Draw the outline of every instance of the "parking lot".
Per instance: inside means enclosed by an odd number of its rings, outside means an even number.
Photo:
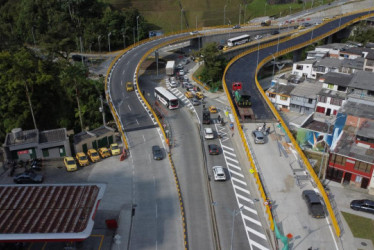
[[[118,156],[112,156],[106,159],[102,159],[96,163],[90,163],[90,165],[85,167],[78,167],[78,171],[70,172],[66,171],[63,160],[43,161],[42,170],[35,172],[44,176],[43,184],[60,184],[83,183],[104,183],[108,185],[95,215],[95,222],[93,230],[90,237],[82,242],[78,242],[71,245],[64,242],[41,242],[25,243],[26,249],[64,249],[65,247],[74,246],[78,249],[110,249],[113,241],[113,237],[115,233],[115,229],[108,229],[105,220],[112,219],[118,220],[120,210],[130,202],[130,196],[126,194],[123,190],[129,189],[129,185],[130,181],[126,181],[126,177],[130,174],[126,170],[130,170],[130,160],[120,161]],[[10,176],[10,169],[4,169],[0,174],[0,184],[13,184],[13,177]],[[0,246],[1,249],[14,249],[12,244],[8,246]],[[23,172],[25,168],[16,168],[14,174]],[[128,209],[131,211],[131,207]]]

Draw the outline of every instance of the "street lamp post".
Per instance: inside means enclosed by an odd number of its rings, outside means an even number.
[[[231,237],[230,250],[234,249],[233,248],[233,241],[234,231],[235,221],[235,217],[244,209],[244,205],[243,205],[238,209],[236,209],[232,211],[232,224]]]
[[[195,16],[195,27],[196,25],[195,29],[197,30],[197,16]]]
[[[108,44],[109,52],[111,52],[110,41],[111,32],[109,32],[108,35]]]
[[[139,35],[138,22],[139,16],[136,17],[137,25],[137,40],[139,43]]]
[[[290,14],[291,16],[291,12],[292,8],[293,7],[289,6],[290,12]]]
[[[181,26],[180,30],[182,31],[182,19],[183,11],[184,11],[182,7],[181,12]]]
[[[246,23],[246,14],[247,4],[245,4],[244,13],[244,23]]]
[[[100,35],[99,34],[98,39],[99,52],[101,55],[101,47],[100,43],[101,39],[102,36]]]
[[[227,5],[225,5],[224,8],[224,23],[223,23],[225,26],[225,21],[226,19],[225,14]]]
[[[280,34],[280,30],[281,24],[279,24],[278,36],[277,49],[277,54],[279,50]]]
[[[257,67],[256,65],[256,71],[258,66],[259,60],[259,44],[260,44],[258,41],[257,57],[257,65],[256,63]]]
[[[241,15],[241,4],[239,4],[239,17],[238,18],[239,20],[238,23],[240,27]]]

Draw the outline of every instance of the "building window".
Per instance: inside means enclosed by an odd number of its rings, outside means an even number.
[[[49,152],[47,148],[46,149],[42,149],[42,153],[43,157],[49,157]]]
[[[346,92],[347,88],[347,87],[342,86],[338,86],[337,90],[339,91]]]
[[[316,112],[321,113],[325,113],[325,108],[323,107],[318,106],[317,105]]]
[[[374,91],[368,90],[367,93],[368,96],[374,96]]]
[[[335,98],[331,98],[330,103],[330,104],[334,105],[341,106],[342,100]]]
[[[354,170],[355,169],[362,172],[369,173],[370,173],[371,167],[372,166],[367,163],[359,161],[356,161],[354,166]]]
[[[270,93],[269,92],[269,97],[274,98],[276,97],[276,94]]]
[[[282,100],[286,101],[288,98],[289,97],[284,96],[280,96],[280,100]]]
[[[333,89],[334,88],[334,84],[328,84],[327,88],[329,89]]]
[[[313,99],[309,98],[308,101],[309,104],[313,104]]]
[[[345,157],[338,155],[336,155],[335,159],[335,163],[343,166],[345,165],[346,159]]]
[[[319,98],[319,102],[326,103],[327,97],[325,96],[319,96],[318,100]]]
[[[296,69],[299,70],[303,70],[303,65],[296,65]]]

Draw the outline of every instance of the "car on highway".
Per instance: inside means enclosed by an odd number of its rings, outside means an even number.
[[[187,91],[185,93],[186,98],[188,98],[189,99],[194,97],[195,96],[191,93],[193,92]]]
[[[78,163],[81,167],[86,166],[90,165],[89,164],[88,158],[87,157],[85,153],[83,152],[78,152],[76,155],[76,159]]]
[[[179,85],[178,84],[177,82],[172,80],[171,82],[170,80],[170,87],[175,88]]]
[[[319,195],[313,190],[304,190],[302,193],[302,197],[305,201],[308,208],[308,213],[314,218],[325,218],[325,212],[324,207],[322,203]]]
[[[265,142],[265,138],[264,134],[261,131],[255,130],[253,131],[252,132],[252,136],[254,140],[255,143],[258,144],[264,144]]]
[[[201,99],[205,98],[204,97],[203,93],[201,92],[196,92],[196,98]]]
[[[191,34],[189,35],[195,35],[200,33],[197,31],[193,31],[189,33]]]
[[[225,181],[226,179],[226,175],[223,167],[221,166],[213,166],[213,170],[214,178],[215,181]]]
[[[322,19],[322,22],[325,22],[330,20],[330,18],[326,17]]]
[[[177,70],[182,70],[183,69],[183,65],[182,64],[178,64],[176,67]],[[174,78],[174,77],[173,76],[173,78]]]
[[[156,160],[162,160],[163,158],[163,154],[161,149],[158,145],[154,145],[153,147],[152,145],[152,149],[153,159]]]
[[[132,82],[126,82],[126,90],[127,92],[134,91],[134,86]]]
[[[298,30],[302,30],[306,28],[305,27],[304,25],[301,25],[297,27]]]
[[[279,34],[279,31],[277,30],[273,30],[271,33],[271,35],[275,35]]]
[[[104,159],[109,157],[111,156],[109,150],[105,147],[101,147],[103,148],[99,148],[98,152],[100,156],[100,157]]]
[[[121,154],[120,153],[120,149],[117,143],[113,143],[115,144],[111,144],[110,147],[110,151],[113,156]]]
[[[77,169],[77,165],[73,157],[64,157],[64,164],[67,172],[68,171],[76,171]]]
[[[363,199],[361,200],[352,200],[350,204],[351,209],[355,210],[360,211],[366,212],[374,214],[374,201],[372,200],[367,199]]]
[[[214,133],[212,128],[204,128],[204,138],[207,139],[214,139]]]
[[[95,149],[90,149],[87,151],[87,155],[88,157],[91,161],[92,162],[94,163],[100,161],[100,157],[98,153]]]
[[[179,70],[179,76],[184,76],[185,73],[183,69]]]
[[[212,105],[209,107],[210,114],[211,113],[217,113],[218,112],[216,107]]]
[[[26,170],[25,172],[21,173],[18,174],[13,177],[13,181],[18,184],[29,184],[42,183],[44,179],[42,175],[38,174],[37,174],[31,170]]]
[[[256,35],[254,38],[254,40],[257,40],[262,38],[262,35]]]
[[[240,25],[236,25],[231,28],[233,29],[240,29],[242,27]]]
[[[218,145],[214,144],[209,144],[208,146],[208,150],[210,155],[218,155],[219,153],[219,149]]]
[[[184,86],[187,90],[193,89],[194,87],[192,83],[188,82],[183,82]]]
[[[200,101],[196,98],[193,98],[192,101],[192,105],[195,106],[196,106],[200,105]]]
[[[303,23],[302,25],[306,27],[309,27],[313,25],[310,23]]]

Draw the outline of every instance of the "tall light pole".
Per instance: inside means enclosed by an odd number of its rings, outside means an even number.
[[[124,50],[126,47],[125,34],[125,28],[122,28],[121,32],[122,30],[122,33],[124,46]]]
[[[136,17],[137,25],[137,40],[139,43],[139,35],[138,22],[139,16]]]
[[[98,39],[99,52],[101,55],[101,47],[100,43],[101,39],[102,36],[100,35],[99,34]]]
[[[183,11],[184,11],[182,7],[181,12],[181,26],[180,31],[182,31],[182,19]]]
[[[267,3],[265,3],[265,11],[264,16],[266,16],[266,11]]]
[[[225,5],[224,8],[224,23],[223,23],[225,26],[225,21],[226,19],[225,14],[227,5]]]
[[[197,16],[195,16],[195,27],[196,25],[195,29],[197,30]]]
[[[111,32],[109,32],[108,35],[108,44],[109,52],[111,52],[110,44],[110,40]]]
[[[233,241],[234,231],[235,221],[235,217],[244,209],[244,205],[243,205],[238,209],[236,209],[232,211],[232,224],[231,237],[230,250],[234,249],[233,248]]]
[[[242,22],[246,23],[246,14],[247,4],[245,4],[244,13],[244,21]]]
[[[241,4],[239,4],[239,17],[238,18],[239,20],[238,23],[240,27],[241,15]]]
[[[277,54],[279,50],[280,33],[280,30],[281,24],[279,24],[278,37],[277,50]]]
[[[260,44],[258,41],[258,45],[257,56],[257,62],[256,71],[258,66],[259,60],[259,44]]]
[[[290,12],[290,14],[291,16],[291,12],[292,8],[293,7],[289,6]]]

